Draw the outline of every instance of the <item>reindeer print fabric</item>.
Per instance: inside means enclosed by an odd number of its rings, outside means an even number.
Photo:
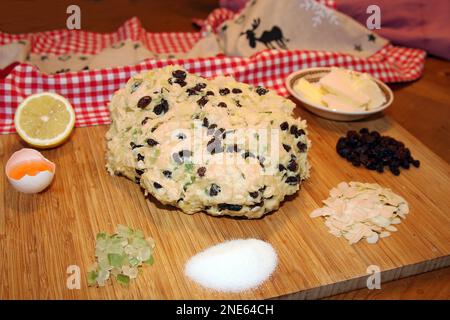
[[[7,65],[15,61],[28,63],[37,67],[42,73],[49,74],[94,70],[138,64],[148,59],[184,59],[213,57],[219,55],[249,57],[265,49],[294,50],[314,50],[347,53],[359,57],[369,57],[386,45],[388,41],[370,32],[364,27],[350,18],[314,0],[251,0],[241,12],[231,19],[227,20],[214,32],[210,29],[203,30],[201,39],[197,41],[186,51],[155,52],[148,49],[142,41],[128,39],[116,42],[94,54],[76,53],[57,55],[50,53],[34,53],[26,42],[9,44],[5,46],[0,46],[0,65]],[[2,54],[3,51],[11,52],[10,46],[18,46],[18,53],[13,55]]]
[[[357,22],[345,15],[325,6],[314,0],[285,0],[281,1],[261,0],[253,0],[248,2],[245,8],[232,20],[225,21],[219,28],[218,33],[219,46],[225,55],[247,57],[265,49],[298,50],[315,50],[347,53],[359,57],[369,57],[378,51],[389,42],[385,39],[380,37],[371,32]]]

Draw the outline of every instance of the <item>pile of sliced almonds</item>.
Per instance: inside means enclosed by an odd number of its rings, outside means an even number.
[[[404,219],[409,211],[408,203],[401,197],[395,194],[389,189],[383,188],[377,184],[354,182],[347,183],[342,181],[336,188],[331,189],[329,198],[323,201],[325,206],[315,210],[310,214],[312,218],[321,216],[325,217],[325,224],[329,229],[330,233],[338,237],[343,237],[348,240],[350,244],[356,243],[362,239],[365,238],[368,243],[375,243],[381,238],[389,236],[393,232],[398,230],[394,225],[402,222],[400,218]]]

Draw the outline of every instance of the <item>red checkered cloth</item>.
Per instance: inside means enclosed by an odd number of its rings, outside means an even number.
[[[223,74],[231,75],[238,81],[270,88],[282,95],[288,95],[283,81],[290,73],[304,68],[326,66],[338,66],[368,73],[385,82],[394,82],[409,81],[419,78],[422,72],[426,53],[421,50],[398,47],[388,45],[370,58],[359,58],[346,54],[331,52],[300,50],[281,51],[275,50],[266,50],[248,58],[219,56],[207,58],[185,59],[165,59],[161,60],[149,59],[137,65],[96,70],[63,73],[54,75],[43,74],[35,67],[25,64],[19,64],[4,78],[0,80],[0,134],[15,132],[13,122],[14,112],[20,102],[28,95],[44,91],[56,92],[66,97],[74,105],[76,116],[76,126],[84,126],[110,123],[108,103],[113,93],[125,84],[132,75],[139,72],[172,64],[184,65],[187,70],[205,77],[212,77]],[[51,53],[60,55],[71,53],[94,54],[116,42],[129,38],[143,42],[148,49],[158,53],[187,52],[201,37],[203,32],[191,33],[147,33],[136,17],[125,23],[117,32],[109,34],[67,30],[15,35],[0,33],[0,45],[24,39],[31,41],[31,52],[36,53]],[[203,27],[209,26],[214,29],[227,19],[231,18],[236,14],[225,9],[216,9],[202,23]],[[327,4],[332,5],[334,1],[328,0]]]

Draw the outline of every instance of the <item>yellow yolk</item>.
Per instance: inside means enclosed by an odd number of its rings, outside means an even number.
[[[34,176],[43,171],[49,171],[53,173],[53,169],[51,165],[48,163],[44,161],[25,161],[27,162],[22,162],[17,164],[12,167],[9,173],[9,177],[14,179],[17,180],[21,179],[22,177],[26,175],[30,176]]]

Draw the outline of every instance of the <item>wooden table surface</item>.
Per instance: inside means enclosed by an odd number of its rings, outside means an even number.
[[[127,19],[133,16],[139,17],[144,27],[150,31],[186,31],[193,30],[191,18],[203,18],[218,5],[216,0],[184,0],[146,1],[142,0],[76,1],[55,1],[45,0],[37,1],[3,0],[0,4],[0,30],[11,33],[32,32],[64,28],[67,16],[65,12],[68,5],[77,3],[82,9],[82,29],[104,32],[113,31]],[[391,85],[395,92],[395,103],[386,113],[435,153],[449,163],[450,159],[450,62],[435,58],[427,58],[423,78],[412,83]],[[450,267],[440,270],[383,284],[382,290],[359,290],[331,297],[335,299],[450,299]],[[0,144],[4,141],[1,137]]]

